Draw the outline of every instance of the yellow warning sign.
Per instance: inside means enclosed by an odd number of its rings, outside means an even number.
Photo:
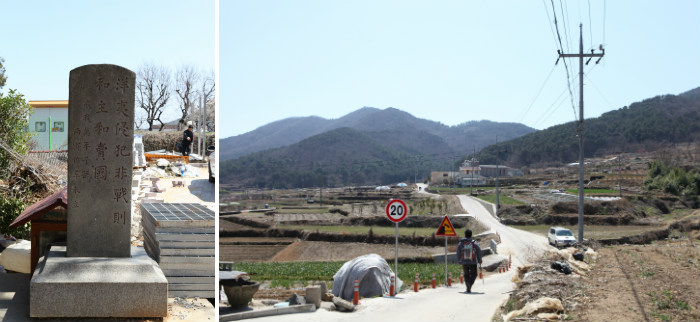
[[[445,216],[441,224],[436,233],[436,236],[450,236],[454,237],[458,235],[457,234],[451,222],[447,216]]]

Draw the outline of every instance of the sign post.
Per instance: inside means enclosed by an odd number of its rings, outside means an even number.
[[[398,279],[398,223],[404,220],[408,213],[408,209],[406,205],[401,199],[397,199],[390,200],[385,209],[387,217],[391,221],[395,223],[395,265],[394,274]]]
[[[436,236],[445,236],[445,253],[444,257],[445,267],[445,285],[449,284],[448,283],[447,278],[448,273],[447,270],[447,247],[448,249],[447,238],[448,236],[455,237],[457,236],[455,229],[448,217],[449,216],[445,216],[437,231]],[[458,254],[455,255],[459,256]]]

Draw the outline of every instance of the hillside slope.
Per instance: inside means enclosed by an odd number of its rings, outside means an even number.
[[[584,157],[590,157],[617,152],[653,151],[670,144],[696,141],[700,140],[700,87],[678,95],[662,95],[647,99],[603,114],[599,117],[584,120]],[[478,154],[478,158],[484,163],[503,161],[511,167],[550,165],[574,162],[578,161],[578,139],[576,135],[576,122],[569,122],[486,147]]]
[[[393,140],[398,137],[405,139],[408,135],[396,130],[383,132],[364,132],[349,128],[341,128],[316,135],[289,146],[269,150],[222,162],[220,174],[221,182],[239,187],[286,188],[351,185],[386,184],[401,181],[412,181],[416,173],[425,176],[430,170],[449,166],[445,159],[438,154],[429,154],[420,151],[439,151],[447,147],[446,143],[439,137],[416,131],[409,131],[414,134],[405,141]],[[414,141],[409,146],[408,141]]]

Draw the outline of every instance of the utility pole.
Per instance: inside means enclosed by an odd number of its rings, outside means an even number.
[[[500,172],[499,167],[500,159],[497,152],[496,156],[497,160],[496,168],[497,172],[496,181],[496,217],[499,218],[498,213],[500,207],[499,198],[499,178]],[[498,136],[497,138],[497,144],[498,142]]]
[[[584,120],[583,107],[584,109],[583,98],[583,65],[584,67],[583,58],[586,57],[590,58],[586,62],[586,66],[594,56],[600,58],[595,62],[597,65],[604,55],[605,53],[604,49],[601,44],[600,47],[601,53],[597,54],[592,49],[590,54],[583,54],[582,28],[582,24],[580,24],[580,39],[579,54],[565,54],[558,50],[559,55],[557,62],[562,58],[579,58],[579,63],[580,67],[579,72],[580,97],[579,98],[579,121],[577,130],[579,139],[579,181],[578,222],[578,242],[583,243],[583,220],[584,198],[584,187],[583,183],[584,171],[584,159],[583,155],[584,151],[583,144]]]
[[[457,177],[457,172],[456,172],[454,167],[456,162],[455,159],[458,156],[453,155],[452,158],[452,193],[456,194],[457,192],[457,181],[456,183]]]
[[[621,153],[618,153],[618,172],[619,174],[618,183],[619,197],[622,198],[621,181]]]
[[[470,162],[471,173],[470,190],[470,195],[473,195],[472,189],[473,185],[474,177],[474,169],[475,151],[475,145],[474,148],[471,161]]]

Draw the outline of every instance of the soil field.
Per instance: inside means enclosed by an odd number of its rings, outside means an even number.
[[[651,245],[626,245],[607,247],[600,250],[597,264],[585,278],[583,282],[589,285],[590,289],[588,296],[590,303],[571,313],[575,320],[586,321],[700,321],[700,284],[698,280],[700,273],[700,241],[694,238],[685,240],[658,241]]]
[[[227,220],[220,219],[219,222],[219,230],[232,231],[246,229],[255,229],[255,228],[248,226],[235,223],[232,222]]]
[[[276,262],[299,261],[346,261],[362,255],[373,253],[380,255],[388,261],[392,261],[394,257],[394,245],[371,244],[361,243],[312,242],[308,241],[297,241],[277,254],[270,260]],[[399,245],[399,258],[427,257],[444,252],[444,247],[424,247],[405,245]]]
[[[348,243],[312,241],[298,241],[288,238],[273,238],[221,237],[219,251],[220,261],[229,262],[265,262],[269,261],[278,262],[303,261],[346,261],[365,254],[376,253],[388,260],[394,260],[394,246],[386,244]],[[424,247],[399,244],[399,258],[412,258],[421,257],[426,258],[434,254],[444,253],[444,247]]]
[[[256,262],[267,261],[294,242],[296,238],[264,238],[242,237],[220,237],[219,244],[219,261],[224,262]],[[223,219],[219,222],[225,222]]]
[[[219,245],[219,261],[226,262],[255,262],[268,261],[278,253],[288,246],[286,245]]]

